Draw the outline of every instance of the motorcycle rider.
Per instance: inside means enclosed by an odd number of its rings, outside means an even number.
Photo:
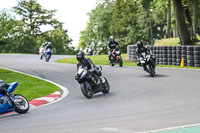
[[[9,95],[9,93],[7,91],[8,85],[2,80],[0,80],[0,93],[7,95]]]
[[[142,54],[142,53],[146,53],[144,54],[152,56],[152,53],[148,48],[144,47],[143,43],[141,42],[143,41],[138,41],[136,45],[137,45],[136,53],[137,59],[138,60],[137,63],[138,66],[141,66],[140,59],[140,57],[144,58]],[[154,69],[155,69],[155,58],[152,57],[152,58],[151,62]]]
[[[14,103],[14,99],[7,90],[8,89],[8,85],[2,80],[0,78],[0,93],[5,94],[7,97],[8,95],[8,97],[12,104]],[[0,102],[1,104],[1,100]]]
[[[44,48],[45,48],[48,43],[46,42],[42,43],[42,44],[39,49]]]
[[[99,71],[95,65],[93,63],[90,58],[85,58],[85,56],[83,52],[79,52],[76,56],[78,62],[77,65],[77,72],[79,68],[79,67],[83,67],[86,66],[89,71],[93,73],[94,76],[96,81],[97,81],[97,84],[101,84],[99,83],[101,82],[98,77],[102,78],[102,74],[101,71]]]
[[[120,50],[121,47],[117,41],[115,41],[113,36],[110,36],[109,39],[109,43],[108,41],[107,47],[109,51],[108,53],[109,57],[109,62],[111,62],[111,53],[115,48],[116,50],[117,45],[118,46]]]
[[[48,43],[46,42],[42,43],[42,44],[39,49],[39,53],[42,54],[40,53],[45,52],[42,50],[45,50],[45,48]]]
[[[45,51],[49,49],[52,51],[53,47],[51,42],[48,42],[45,48]]]

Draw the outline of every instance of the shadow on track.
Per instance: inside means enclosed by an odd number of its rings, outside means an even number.
[[[78,98],[82,99],[90,100],[93,99],[103,99],[108,97],[112,97],[116,94],[112,92],[107,93],[109,94],[98,93],[94,95],[93,96],[91,99],[88,99],[83,96]]]
[[[155,77],[152,78],[161,78],[170,77],[170,75],[158,74],[156,74]],[[138,77],[149,77],[147,78],[151,77],[151,76],[147,74],[148,75],[141,75]]]

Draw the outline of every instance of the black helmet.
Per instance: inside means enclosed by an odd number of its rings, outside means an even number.
[[[139,49],[143,47],[143,45],[142,41],[138,41],[137,44],[137,48],[139,48]]]
[[[78,62],[82,62],[84,60],[85,56],[83,52],[79,52],[76,56]]]

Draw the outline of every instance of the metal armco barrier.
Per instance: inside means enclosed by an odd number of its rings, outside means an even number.
[[[184,58],[184,66],[200,67],[200,46],[147,46],[152,52],[154,57],[156,57],[156,64],[165,65],[175,65],[180,66],[182,58]],[[136,55],[136,45],[128,45],[127,50],[128,56],[128,60],[135,62],[137,62]]]

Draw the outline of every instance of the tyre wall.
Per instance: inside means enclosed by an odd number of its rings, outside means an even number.
[[[183,57],[184,59],[184,66],[200,67],[200,46],[147,46],[147,48],[151,50],[153,54],[153,55],[156,59],[156,64],[163,65],[173,65],[180,66]],[[127,50],[128,56],[128,60],[135,62],[137,62],[136,53],[136,45],[128,45]]]

